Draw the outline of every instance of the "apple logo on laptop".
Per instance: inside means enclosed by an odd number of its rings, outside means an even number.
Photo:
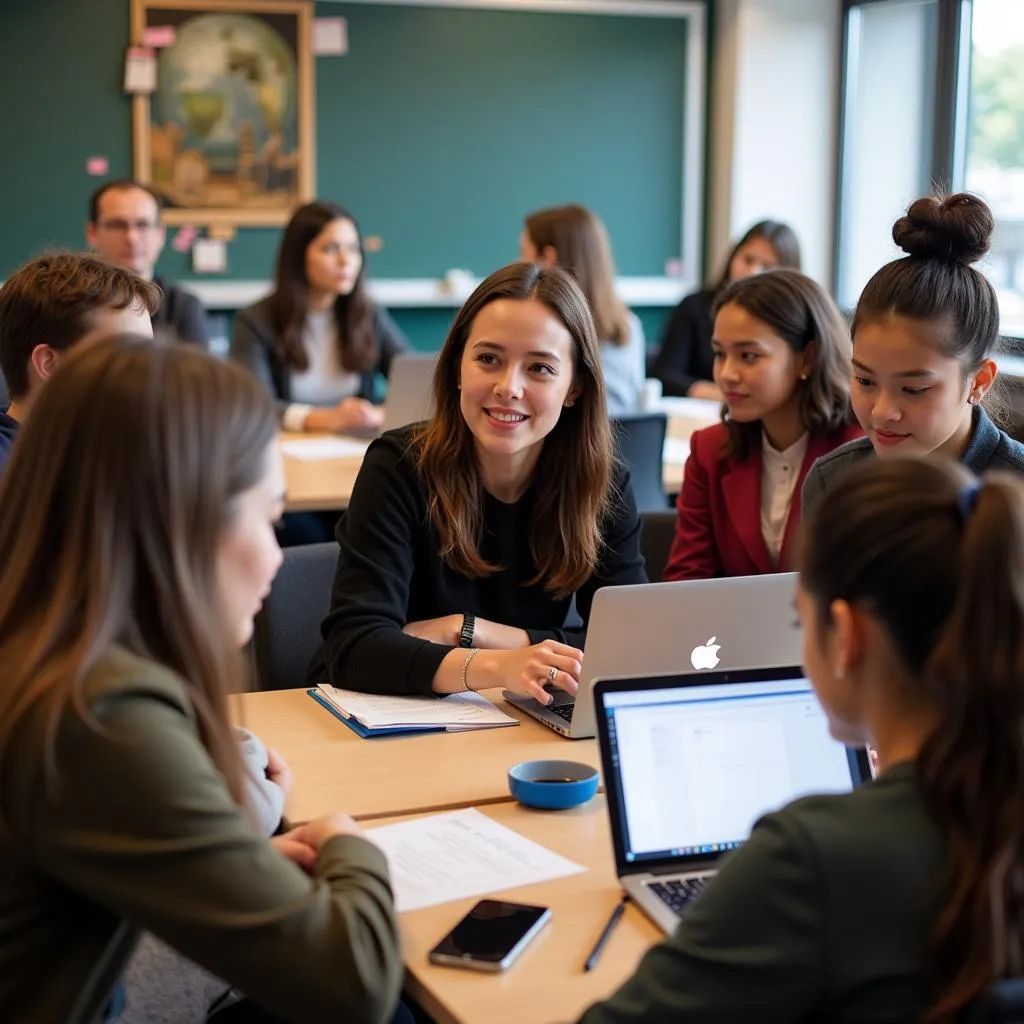
[[[695,647],[691,653],[691,664],[695,670],[701,670],[714,669],[719,663],[718,652],[721,646],[715,643],[716,637],[712,636],[705,644]]]

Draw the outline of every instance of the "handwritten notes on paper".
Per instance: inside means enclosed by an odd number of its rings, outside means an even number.
[[[474,809],[465,809],[367,830],[366,836],[384,851],[389,861],[397,910],[403,912],[581,873],[584,868],[523,837]]]

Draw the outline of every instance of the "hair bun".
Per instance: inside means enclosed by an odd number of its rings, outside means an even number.
[[[948,196],[934,195],[921,198],[912,203],[905,216],[899,218],[893,226],[892,235],[897,245],[911,257],[959,262],[966,265],[976,262],[988,251],[994,226],[994,218],[987,204],[979,198],[966,192]]]

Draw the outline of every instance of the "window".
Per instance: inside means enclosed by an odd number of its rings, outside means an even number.
[[[966,188],[983,196],[990,206],[998,222],[986,268],[999,296],[1003,334],[1024,337],[1024,4],[1019,0],[973,0],[971,14],[969,95],[966,140]]]

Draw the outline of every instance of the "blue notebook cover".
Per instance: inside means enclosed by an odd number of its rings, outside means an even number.
[[[357,720],[343,715],[325,698],[315,689],[308,689],[307,694],[340,721],[362,738],[374,738],[387,735],[410,734],[421,734],[446,731],[444,727],[434,726],[398,726],[379,728],[370,730]]]

